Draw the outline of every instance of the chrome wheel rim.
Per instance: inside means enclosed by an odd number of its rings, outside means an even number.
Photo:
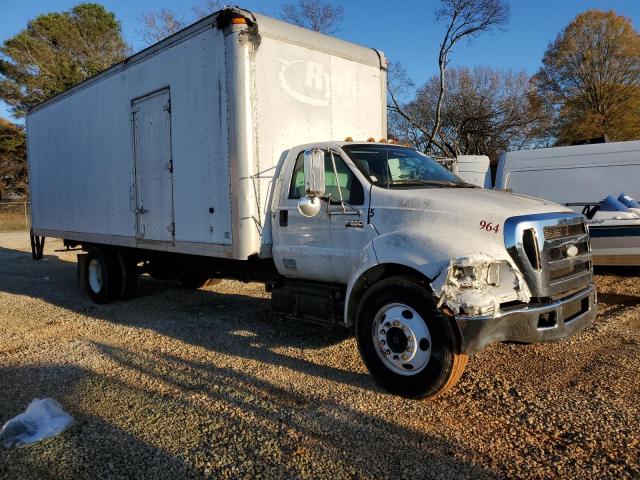
[[[93,292],[97,294],[101,291],[103,283],[102,274],[102,269],[100,264],[97,259],[94,258],[90,260],[88,270],[88,278],[89,284]]]
[[[395,373],[406,376],[415,375],[424,369],[429,362],[432,348],[429,330],[423,318],[412,308],[404,304],[394,303],[382,307],[377,313],[374,319],[372,334],[376,352],[386,367]]]

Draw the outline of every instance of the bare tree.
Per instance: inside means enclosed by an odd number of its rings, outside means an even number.
[[[496,70],[486,67],[477,67],[471,70],[466,68],[450,68],[448,76],[448,92],[441,105],[441,124],[436,139],[432,139],[435,147],[447,156],[456,156],[462,154],[485,154],[495,161],[500,153],[509,149],[536,145],[545,126],[546,115],[534,94],[530,78],[526,73]],[[426,150],[432,132],[440,86],[439,76],[435,75],[417,90],[416,96],[402,106],[401,113],[391,110],[389,118],[390,129],[396,137],[422,150]]]
[[[225,5],[219,0],[203,0],[200,4],[192,6],[192,10],[194,15],[196,19],[200,19],[205,17],[217,11],[222,9]]]
[[[440,128],[442,104],[445,94],[445,75],[453,48],[458,42],[464,39],[470,40],[484,32],[503,27],[508,20],[510,9],[509,5],[503,0],[441,0],[441,6],[435,13],[437,20],[446,22],[446,28],[444,37],[440,47],[438,58],[439,74],[439,92],[431,130],[425,149],[430,150],[434,144],[448,155],[452,153],[442,149],[437,143],[436,137]],[[402,110],[401,105],[397,102],[397,98],[391,94],[392,109],[404,117],[408,116],[407,112]]]
[[[436,11],[436,19],[447,21],[447,29],[440,47],[438,59],[440,83],[434,123],[427,147],[429,149],[440,126],[441,107],[445,91],[445,73],[449,60],[449,56],[455,44],[465,38],[470,39],[484,32],[504,25],[508,20],[510,8],[503,0],[441,0],[441,8]]]
[[[141,29],[136,32],[143,41],[150,45],[155,43],[173,34],[186,27],[188,23],[201,19],[221,9],[223,6],[222,2],[218,0],[204,0],[199,4],[192,6],[193,18],[186,21],[182,17],[172,10],[164,8],[157,11],[152,11],[144,13],[137,18],[142,25]]]
[[[284,4],[281,9],[280,18],[289,23],[318,32],[326,34],[333,34],[339,30],[339,25],[342,21],[344,17],[344,10],[342,6],[336,6],[317,0],[300,0],[295,4]]]
[[[175,12],[169,9],[164,8],[158,11],[152,11],[141,14],[138,18],[142,25],[141,30],[136,31],[145,43],[151,45],[171,35],[184,28],[185,24],[178,16]]]

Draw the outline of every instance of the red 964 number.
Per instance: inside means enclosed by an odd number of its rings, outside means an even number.
[[[497,234],[500,230],[500,224],[495,224],[495,226],[492,222],[488,222],[485,220],[481,220],[480,223],[480,229],[485,230],[489,232],[493,232]]]

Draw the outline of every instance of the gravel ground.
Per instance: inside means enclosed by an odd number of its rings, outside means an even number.
[[[44,262],[32,262],[26,232],[0,234],[0,423],[20,413],[34,397],[56,397],[78,422],[62,435],[25,448],[0,451],[1,478],[165,478],[198,477],[233,478],[640,478],[640,374],[640,277],[624,272],[604,272],[597,276],[601,312],[593,327],[564,344],[535,345],[500,344],[488,348],[472,358],[461,381],[452,392],[431,401],[409,401],[383,393],[368,376],[352,338],[301,324],[272,312],[262,285],[228,281],[193,292],[143,277],[139,298],[98,307],[76,289],[75,254],[54,252],[62,243],[48,240]]]

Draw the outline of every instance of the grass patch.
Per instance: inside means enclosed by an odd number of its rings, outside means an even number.
[[[24,206],[22,205],[18,205],[9,209],[0,207],[0,232],[4,232],[11,231],[28,229],[30,225],[29,218],[26,223],[25,219]]]

